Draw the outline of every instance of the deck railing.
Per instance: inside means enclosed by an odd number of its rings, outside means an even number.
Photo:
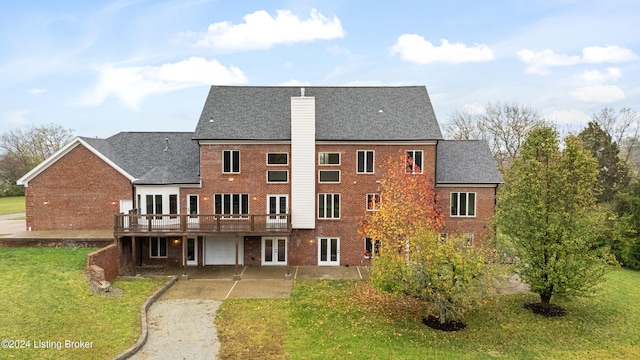
[[[179,232],[190,233],[227,232],[262,232],[266,231],[287,232],[291,230],[290,214],[254,214],[232,215],[209,215],[193,214],[189,215],[169,214],[132,214],[116,214],[114,221],[114,232],[120,233],[137,232]]]

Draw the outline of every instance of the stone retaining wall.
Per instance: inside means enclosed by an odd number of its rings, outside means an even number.
[[[116,278],[119,274],[119,267],[118,258],[119,260],[118,248],[116,244],[111,243],[111,244],[87,255],[87,269],[91,269],[92,267],[96,266],[104,270],[104,278],[106,281],[110,281]]]

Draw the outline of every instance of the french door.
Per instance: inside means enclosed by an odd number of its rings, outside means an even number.
[[[318,243],[318,266],[338,266],[340,263],[340,255],[339,238],[319,238]]]
[[[272,237],[262,237],[262,265],[287,265],[287,242],[286,238]]]
[[[286,214],[288,210],[288,195],[267,195],[267,214]],[[286,216],[270,215],[267,219],[267,227],[279,227],[279,225],[286,224]]]

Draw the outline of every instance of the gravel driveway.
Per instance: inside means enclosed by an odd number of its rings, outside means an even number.
[[[172,359],[216,359],[220,346],[214,321],[216,312],[222,301],[210,300],[178,299],[161,299],[152,304],[148,312],[148,318],[149,330],[146,344],[134,355],[129,359]]]

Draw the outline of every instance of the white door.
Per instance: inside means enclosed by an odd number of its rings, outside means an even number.
[[[188,238],[186,244],[187,250],[186,248],[187,264],[189,266],[197,266],[198,264],[198,253],[197,240],[194,238]]]
[[[235,265],[235,256],[236,249],[235,236],[220,237],[216,236],[217,237],[207,237],[205,241],[204,258],[204,265]],[[238,264],[243,264],[243,240],[242,236],[239,240],[238,251]]]
[[[318,245],[318,266],[338,266],[340,262],[339,238],[319,238]]]
[[[287,265],[287,242],[286,238],[270,237],[262,237],[262,265]]]
[[[267,195],[267,214],[286,214],[288,209],[288,195]],[[286,224],[286,216],[269,216],[267,219],[267,227],[279,227],[280,224]]]

